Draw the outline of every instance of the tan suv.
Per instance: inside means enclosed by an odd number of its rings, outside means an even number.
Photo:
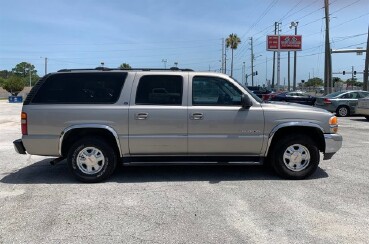
[[[21,118],[22,138],[14,142],[17,153],[59,157],[55,162],[66,158],[70,169],[79,180],[86,182],[96,182],[104,180],[112,174],[119,161],[128,164],[143,164],[149,162],[211,162],[257,164],[269,163],[280,176],[291,179],[302,179],[310,175],[317,169],[320,158],[319,152],[324,153],[324,159],[328,159],[341,148],[342,138],[337,132],[338,126],[336,117],[324,110],[296,104],[263,102],[244,87],[227,75],[175,69],[165,70],[141,69],[122,70],[118,69],[99,68],[90,70],[62,70],[43,77],[34,87],[24,102]]]

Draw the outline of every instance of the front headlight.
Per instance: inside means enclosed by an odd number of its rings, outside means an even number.
[[[338,120],[336,116],[332,116],[329,120],[330,130],[331,133],[337,133],[338,129]]]

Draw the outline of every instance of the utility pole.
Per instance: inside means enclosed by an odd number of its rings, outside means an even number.
[[[250,37],[251,53],[251,74],[252,86],[254,86],[254,60],[253,45],[253,39],[254,38]]]
[[[325,36],[325,65],[324,80],[325,90],[325,94],[331,93],[332,89],[331,82],[332,74],[331,67],[331,51],[330,46],[329,27],[329,0],[324,0],[325,16],[326,27]]]
[[[274,89],[275,81],[275,53],[277,52],[273,51],[273,64],[272,77],[272,81],[271,88]],[[277,32],[277,28],[278,22],[275,22],[275,26],[274,33],[276,36]]]
[[[295,92],[296,88],[296,79],[297,73],[296,75],[297,63],[297,53],[298,52],[294,51],[294,64],[293,81],[293,89]],[[297,22],[291,22],[291,26],[289,27],[294,27],[295,29],[295,35],[297,35],[297,30],[298,24],[299,22],[295,21]]]
[[[268,77],[267,79],[268,71],[267,73],[268,69],[268,61],[267,63],[268,59],[266,55],[266,78],[265,85],[268,86]]]
[[[368,28],[368,34],[367,41],[366,54],[364,70],[363,88],[363,90],[368,91],[368,85],[369,87],[368,83],[369,69],[369,25]]]
[[[45,57],[45,76],[47,73],[47,63],[48,59],[49,58]]]
[[[351,79],[353,82],[354,78],[354,66],[352,66],[352,73],[351,71],[352,77]]]
[[[224,74],[227,74],[227,49],[225,46],[224,51]]]
[[[278,49],[277,56],[277,89],[279,89],[280,83],[280,52]],[[278,27],[277,29],[278,33],[277,31],[278,37],[280,34],[280,30],[281,32],[280,25],[283,23],[279,22],[277,26]]]
[[[31,83],[31,74],[32,76],[31,72],[32,74],[31,66],[30,64],[29,71],[29,86],[31,87],[32,86]]]
[[[242,84],[244,84],[246,71],[245,62],[243,62],[242,71]]]
[[[224,61],[225,63],[224,56],[225,56],[224,51],[225,46],[224,39],[223,37],[222,39],[222,53],[221,60],[222,64],[221,67],[221,73],[225,73],[224,70]]]
[[[291,57],[290,52],[289,50],[287,54],[288,58],[287,56],[288,61],[287,66],[287,83],[288,83],[287,87],[287,91],[290,91],[291,87],[291,80],[290,71],[291,73],[290,65]]]

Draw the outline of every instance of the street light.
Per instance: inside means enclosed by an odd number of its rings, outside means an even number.
[[[298,52],[294,51],[294,66],[293,83],[293,89],[295,92],[296,88],[296,71],[297,57],[297,53]],[[295,28],[295,35],[297,35],[297,29],[299,22],[297,21],[292,21],[290,25],[290,29]],[[288,60],[289,62],[289,57]]]
[[[164,63],[164,67],[166,70],[166,67],[167,59],[162,59],[161,63],[162,62]]]

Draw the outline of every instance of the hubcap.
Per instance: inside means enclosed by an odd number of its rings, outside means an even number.
[[[283,155],[283,161],[285,165],[289,170],[297,172],[300,171],[304,170],[309,164],[310,160],[310,154],[308,149],[304,146],[300,144],[296,144],[289,146],[285,151]]]
[[[339,115],[343,117],[347,116],[347,112],[348,114],[347,108],[343,107],[342,106],[339,110]]]
[[[87,147],[82,150],[79,153],[76,160],[78,168],[84,173],[89,175],[98,173],[103,167],[105,163],[105,158],[102,152],[98,149],[94,147]]]

